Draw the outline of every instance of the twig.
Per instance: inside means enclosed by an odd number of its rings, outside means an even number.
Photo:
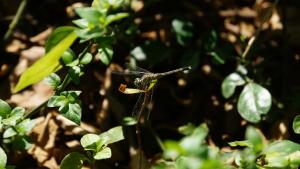
[[[270,15],[272,15],[273,10],[279,1],[280,0],[275,0],[275,2],[273,4],[271,9],[267,11],[267,12],[258,28],[254,36],[249,40],[246,48],[242,54],[242,60],[246,60],[245,59],[253,45],[255,41],[258,37],[262,29],[264,23],[268,20]]]
[[[17,25],[24,10],[26,6],[27,2],[27,0],[22,0],[21,4],[19,6],[16,14],[14,18],[10,24],[8,29],[4,36],[4,41],[8,40],[8,39],[11,35],[13,31]]]

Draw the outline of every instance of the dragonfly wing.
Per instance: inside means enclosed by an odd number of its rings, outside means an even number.
[[[138,121],[139,121],[139,119],[142,113],[145,102],[145,97],[147,96],[143,93],[141,94],[140,94],[136,103],[133,109],[132,113],[132,117],[136,118],[134,119]]]
[[[147,70],[142,68],[135,65],[132,65],[128,63],[125,63],[126,68],[129,68],[127,69],[139,72],[147,73],[151,73],[151,72]]]
[[[154,88],[151,88],[153,89],[146,94],[150,95],[148,97],[147,106],[148,104],[147,109],[145,113],[146,121],[145,119],[146,122],[149,121],[150,115],[152,108],[152,101],[154,90]]]

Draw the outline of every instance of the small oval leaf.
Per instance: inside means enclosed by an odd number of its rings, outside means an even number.
[[[271,107],[272,99],[271,100],[271,95],[268,90],[257,84],[253,83],[248,83],[244,88],[241,94],[240,95],[237,106],[238,110],[238,111],[242,117],[246,120],[250,122],[256,123],[260,121],[261,119],[261,115],[267,114]]]
[[[293,129],[295,133],[300,134],[300,115],[298,115],[294,118],[293,123]]]
[[[226,97],[226,99],[230,97],[234,94],[236,86],[240,86],[245,84],[245,80],[237,73],[232,73],[226,77],[223,81],[221,87],[222,94],[225,99]]]
[[[0,168],[5,168],[7,161],[7,156],[3,149],[0,147]]]
[[[61,163],[60,168],[61,169],[81,169],[83,165],[83,163],[86,159],[87,158],[83,155],[79,153],[75,152],[74,152],[72,153],[71,153],[64,157],[64,158]]]

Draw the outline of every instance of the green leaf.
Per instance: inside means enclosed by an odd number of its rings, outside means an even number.
[[[250,141],[253,146],[254,149],[256,153],[260,152],[263,148],[264,144],[263,143],[263,139],[261,135],[257,130],[257,129],[252,126],[248,126],[246,130],[246,139]]]
[[[98,55],[97,53],[96,58],[99,58],[102,62],[103,64],[107,65],[111,62],[113,54],[113,50],[111,45],[107,44],[101,44],[101,48],[98,49]]]
[[[105,20],[104,26],[106,26],[112,23],[113,22],[120,20],[129,16],[129,14],[127,13],[119,13],[115,14],[112,14],[107,16]]]
[[[26,119],[16,125],[15,128],[16,131],[20,134],[25,134],[30,131],[31,131],[33,127],[34,127],[36,123],[35,123],[36,121],[34,120]]]
[[[55,46],[61,41],[65,38],[71,33],[75,30],[76,27],[67,26],[64,26],[56,28],[53,32],[49,37],[46,42],[45,46],[46,52],[47,53]]]
[[[217,43],[218,36],[217,35],[216,31],[212,30],[211,32],[207,33],[207,37],[203,38],[205,39],[204,42],[205,42],[204,45],[205,50],[207,50],[209,52],[215,50]]]
[[[216,52],[211,52],[208,54],[212,56],[212,61],[216,64],[225,64],[225,60]]]
[[[83,163],[85,161],[87,161],[87,158],[83,155],[79,153],[75,152],[71,153],[65,156],[61,163],[60,168],[61,169],[82,169]]]
[[[81,106],[79,104],[75,103],[69,103],[68,105],[63,107],[60,111],[61,112],[63,116],[72,121],[78,125],[80,125],[81,117]]]
[[[3,134],[3,138],[8,138],[16,135],[17,133],[14,129],[10,127],[11,128],[6,129]]]
[[[300,115],[298,115],[294,118],[293,123],[293,129],[295,133],[300,134]]]
[[[181,134],[188,135],[192,134],[196,127],[196,126],[191,123],[187,123],[189,124],[182,126],[178,128],[178,130]]]
[[[124,117],[122,121],[122,124],[125,126],[132,126],[136,124],[137,124],[137,122],[135,118],[131,117]]]
[[[51,87],[56,88],[60,85],[61,81],[60,77],[56,74],[55,73],[51,73],[50,75],[45,78],[46,83],[51,86]]]
[[[230,97],[234,94],[236,86],[240,86],[245,84],[245,80],[237,73],[232,73],[228,75],[223,81],[221,87],[222,94],[226,99]]]
[[[180,144],[184,150],[193,154],[198,152],[200,149],[201,143],[202,145],[208,133],[208,128],[206,124],[204,123],[203,123],[194,130],[191,135],[184,137],[180,142]]]
[[[59,63],[59,60],[64,51],[68,49],[73,43],[76,40],[77,36],[75,33],[71,32],[54,47],[43,57],[37,61],[22,74],[16,86],[13,91],[14,93],[19,91],[30,85],[35,83],[41,80],[52,73],[60,69],[61,67]]]
[[[239,141],[229,142],[228,144],[233,147],[239,146],[246,147],[253,147],[253,144],[248,140],[242,140],[244,141]]]
[[[164,142],[164,149],[165,149],[163,153],[164,158],[169,159],[175,159],[179,156],[183,154],[184,154],[185,151],[184,150],[179,144],[177,141],[169,140],[168,140]]]
[[[96,25],[100,24],[100,20],[103,16],[103,14],[98,10],[94,8],[88,7],[83,7],[81,8],[76,8],[75,11],[81,18],[87,20],[88,22],[93,24]]]
[[[95,39],[100,37],[103,36],[104,32],[104,31],[97,27],[96,27],[92,29],[77,29],[74,31],[79,38],[80,36],[80,43],[82,43],[86,41],[91,39]]]
[[[10,117],[2,120],[2,123],[5,125],[11,126],[15,126],[18,121],[22,118],[25,113],[25,109],[21,107],[15,107],[11,112],[10,116],[9,114]]]
[[[80,61],[80,65],[81,64],[85,65],[90,63],[91,62],[93,57],[91,53],[87,52]]]
[[[105,148],[98,152],[94,155],[94,159],[99,160],[103,159],[107,159],[111,157],[112,153],[111,154],[111,149],[109,147],[105,147]]]
[[[0,167],[1,169],[5,169],[7,161],[7,156],[3,149],[0,147]]]
[[[81,138],[80,142],[82,146],[85,150],[92,150],[96,151],[97,148],[96,143],[100,138],[99,135],[93,134],[86,134]]]
[[[8,104],[4,101],[0,99],[0,116],[4,118],[11,112],[11,107],[8,105],[10,104]]]
[[[99,136],[101,141],[102,139],[105,145],[117,142],[124,139],[123,130],[121,126],[117,126],[117,127],[112,128],[109,130],[103,133],[102,132]]]
[[[71,21],[76,25],[81,28],[87,28],[88,26],[88,21],[85,19],[79,19]]]
[[[287,140],[283,140],[281,141],[276,141],[270,144],[263,150],[262,154],[265,156],[264,161],[266,161],[266,167],[275,168],[288,168],[289,165],[291,165],[290,162],[294,163],[292,164],[294,165],[296,161],[296,159],[294,159],[295,161],[291,161],[292,155],[300,150],[300,145],[291,141]]]
[[[174,31],[176,34],[176,39],[179,44],[183,46],[187,45],[187,42],[192,38],[193,34],[193,24],[191,22],[187,22],[180,20],[176,19],[172,21],[172,27]]]
[[[50,97],[49,101],[48,99],[47,107],[58,107],[65,106],[67,103],[67,98],[64,96],[54,96]]]
[[[240,95],[237,106],[238,110],[238,111],[243,118],[250,122],[256,123],[260,121],[261,119],[261,115],[267,114],[271,107],[272,99],[271,100],[271,95],[268,90],[257,84],[253,83],[248,83],[244,88],[241,94]]]

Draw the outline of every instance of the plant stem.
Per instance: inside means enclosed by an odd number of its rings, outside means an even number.
[[[4,41],[8,40],[8,39],[11,35],[13,31],[17,25],[24,10],[26,6],[27,2],[27,0],[22,0],[22,1],[18,8],[17,12],[15,16],[10,24],[8,29],[4,36]]]
[[[272,14],[273,10],[279,1],[280,0],[275,0],[275,1],[272,6],[273,7],[269,9],[266,14],[263,18],[263,19],[256,32],[254,36],[249,40],[247,45],[246,48],[242,54],[242,60],[245,61],[245,59],[253,45],[255,41],[258,37],[262,29],[264,23],[268,20],[269,20],[269,19]]]

